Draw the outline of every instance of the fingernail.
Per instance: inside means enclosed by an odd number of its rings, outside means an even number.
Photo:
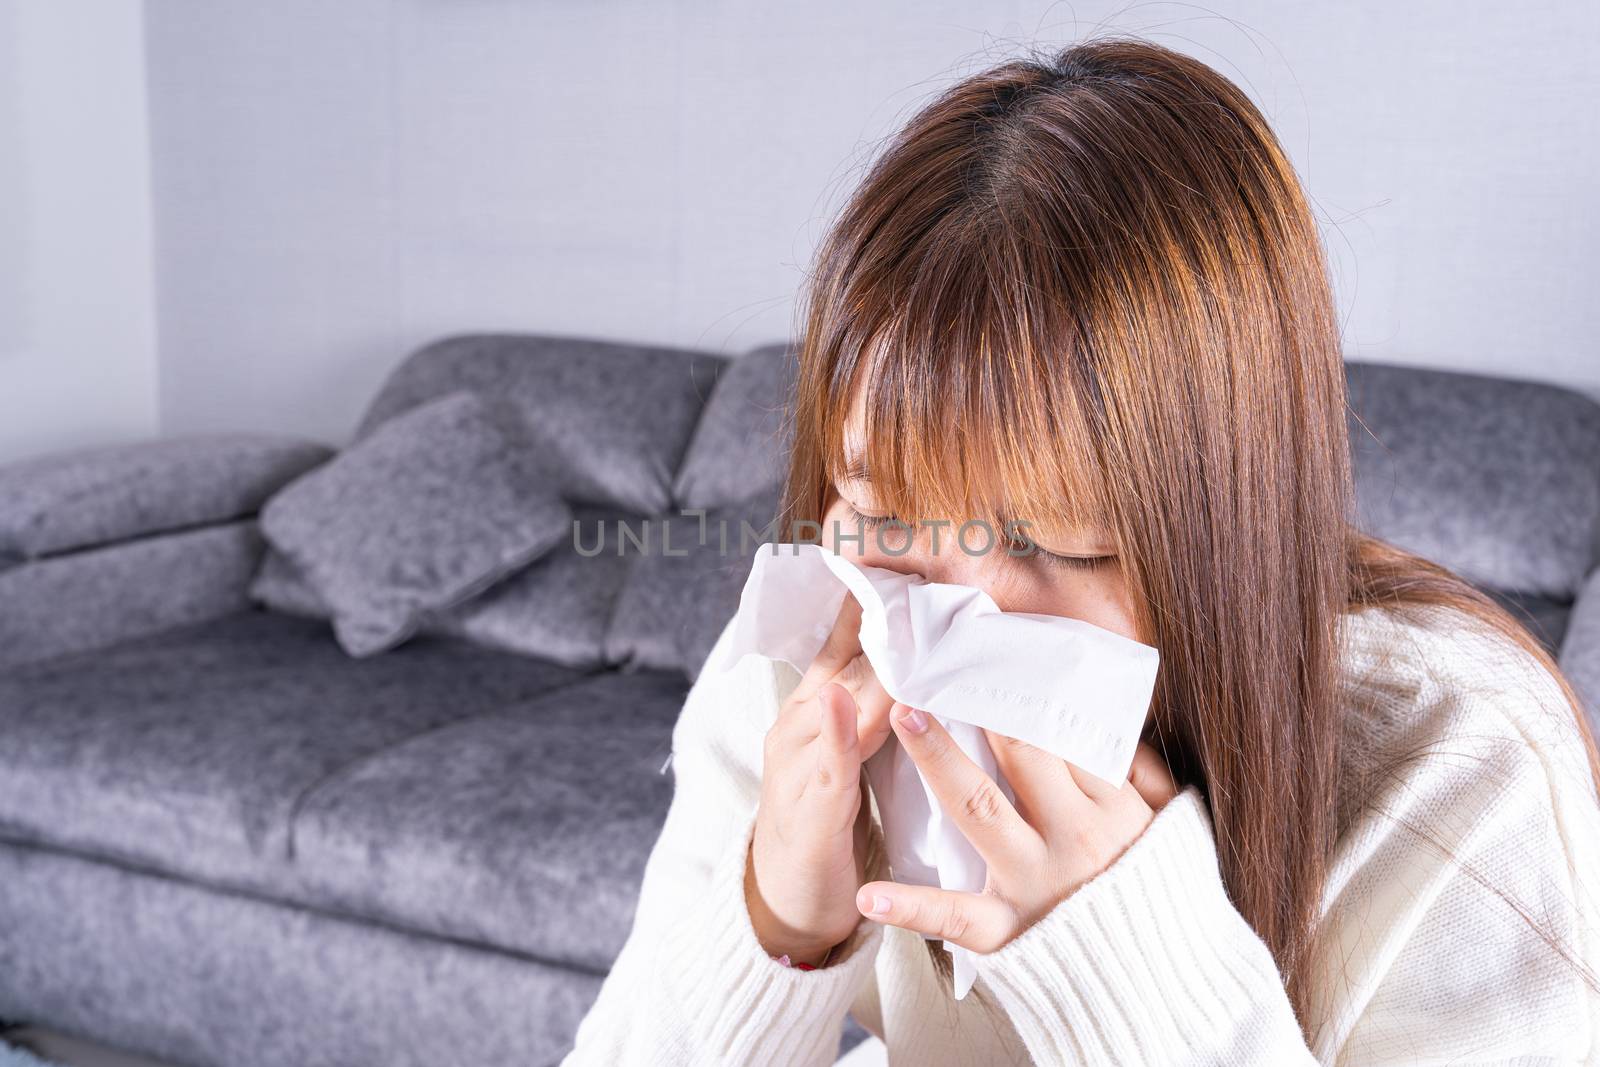
[[[891,909],[891,902],[890,898],[880,895],[875,894],[872,898],[872,904],[870,910],[872,914],[883,914],[888,913]]]
[[[927,725],[927,718],[922,710],[902,704],[895,720],[908,731],[914,734],[920,734],[926,731]]]

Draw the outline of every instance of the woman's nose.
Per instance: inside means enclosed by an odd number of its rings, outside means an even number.
[[[863,563],[903,573],[918,575],[930,582],[982,586],[984,555],[964,550],[950,531],[935,528],[920,531],[908,544],[905,536],[886,537],[880,541],[869,532]]]

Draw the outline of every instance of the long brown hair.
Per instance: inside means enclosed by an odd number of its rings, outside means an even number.
[[[820,521],[832,498],[852,390],[864,379],[870,432],[865,458],[877,503],[900,518],[967,515],[1000,526],[1018,514],[1040,524],[1097,525],[1115,534],[1141,637],[1163,653],[1153,708],[1160,745],[1180,783],[1197,783],[1209,804],[1223,879],[1231,900],[1272,951],[1303,1029],[1309,1025],[1310,974],[1319,905],[1336,836],[1340,763],[1339,616],[1365,605],[1454,607],[1504,633],[1558,679],[1577,721],[1599,791],[1600,757],[1577,696],[1552,657],[1517,620],[1455,573],[1356,529],[1344,369],[1336,310],[1322,243],[1297,175],[1261,113],[1233,83],[1196,59],[1136,38],[1114,36],[1007,62],[960,81],[916,114],[873,163],[825,238],[800,303],[800,357],[791,459],[779,520],[784,531]],[[947,953],[929,940],[931,957],[948,976]]]

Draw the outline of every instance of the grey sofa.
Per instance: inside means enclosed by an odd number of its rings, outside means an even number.
[[[793,348],[774,344],[738,356],[556,336],[480,335],[445,338],[408,356],[369,405],[355,439],[427,400],[464,387],[510,401],[544,441],[579,522],[668,531],[674,550],[584,555],[562,548],[428,621],[405,643],[378,655],[351,657],[334,641],[325,610],[269,550],[256,520],[272,495],[335,456],[328,445],[260,435],[194,437],[48,457],[0,467],[0,530],[12,530],[0,564],[0,1018],[36,1023],[193,1067],[527,1066],[558,1062],[629,930],[639,877],[671,796],[670,732],[683,697],[736,601],[749,559],[698,541],[703,520],[762,526],[774,515],[784,462],[784,403],[793,381]],[[1371,364],[1350,364],[1353,436],[1365,524],[1464,572],[1523,614],[1593,698],[1600,690],[1600,405],[1561,388]]]

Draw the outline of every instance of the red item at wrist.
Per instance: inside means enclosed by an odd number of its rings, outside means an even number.
[[[780,956],[770,957],[782,966],[791,967],[805,971],[811,971],[817,969],[817,966],[802,962],[796,963],[791,961],[790,957],[786,953]]]

